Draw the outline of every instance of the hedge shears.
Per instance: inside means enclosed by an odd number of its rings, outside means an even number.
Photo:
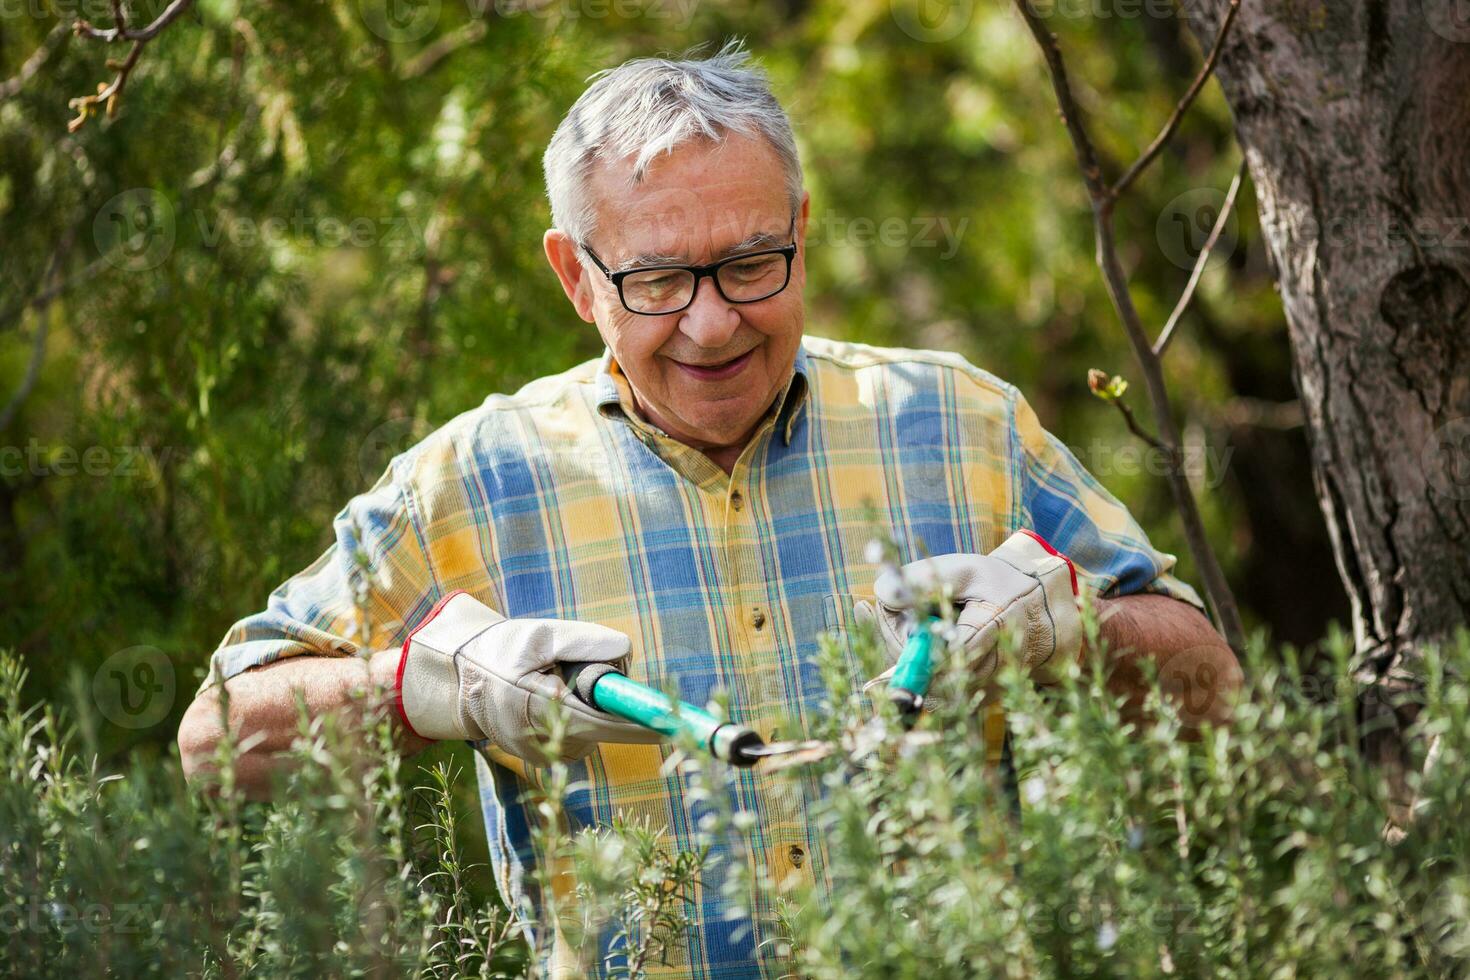
[[[827,756],[835,748],[830,743],[810,740],[768,742],[751,727],[721,719],[710,712],[683,701],[676,701],[657,689],[631,679],[608,663],[574,664],[564,677],[577,696],[592,707],[670,737],[687,735],[715,757],[738,767],[750,767],[769,759],[771,769],[812,762]],[[940,619],[933,610],[914,627],[889,681],[888,697],[897,706],[904,729],[911,728],[920,715],[933,673],[934,626]]]

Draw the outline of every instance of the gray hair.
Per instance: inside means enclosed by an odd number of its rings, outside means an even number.
[[[699,60],[636,59],[592,75],[592,83],[561,121],[542,159],[554,226],[581,243],[594,231],[594,209],[584,193],[588,175],[599,160],[633,158],[633,180],[641,181],[654,158],[696,138],[719,141],[729,132],[764,137],[775,150],[785,172],[787,193],[794,212],[803,198],[803,177],[795,139],[788,115],[772,93],[765,72],[753,62],[738,40],[729,40],[710,58]]]

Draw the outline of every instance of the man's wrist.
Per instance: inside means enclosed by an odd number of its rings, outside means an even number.
[[[408,752],[415,752],[431,744],[430,740],[422,738],[410,730],[403,722],[398,701],[398,672],[402,656],[401,648],[393,647],[374,652],[366,661],[366,670],[363,679],[367,700],[365,704],[368,718],[374,721],[383,716],[388,716],[398,733],[399,744]]]

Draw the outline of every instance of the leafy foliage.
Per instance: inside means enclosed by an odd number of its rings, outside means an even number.
[[[1002,679],[1017,779],[979,764],[985,692],[962,690],[951,665],[919,730],[902,737],[887,703],[875,724],[863,696],[852,688],[844,654],[829,644],[824,675],[835,695],[824,736],[847,748],[819,764],[826,793],[817,816],[831,867],[832,889],[785,896],[772,928],[794,952],[793,973],[806,977],[1137,976],[1445,976],[1466,970],[1463,906],[1467,877],[1467,795],[1454,769],[1470,747],[1470,711],[1454,681],[1470,663],[1470,635],[1433,668],[1420,722],[1426,742],[1439,738],[1415,825],[1406,838],[1385,837],[1383,786],[1358,753],[1353,687],[1305,671],[1291,648],[1274,657],[1258,642],[1247,657],[1248,689],[1230,728],[1188,729],[1156,687],[1147,704],[1154,723],[1143,730],[1125,722],[1103,684],[1104,651],[1050,688],[1038,688],[1009,666]],[[1349,640],[1336,634],[1328,646],[1339,670],[1348,658]]]
[[[941,665],[933,706],[916,731],[903,736],[886,701],[879,714],[852,684],[847,651],[828,641],[823,666],[834,699],[820,735],[843,747],[815,765],[825,791],[816,813],[832,884],[792,893],[764,877],[723,876],[732,900],[755,898],[761,933],[803,977],[1121,976],[1458,975],[1470,954],[1464,912],[1470,893],[1470,798],[1457,772],[1470,750],[1470,709],[1451,679],[1470,667],[1470,636],[1434,664],[1420,725],[1439,757],[1423,781],[1419,819],[1401,841],[1384,839],[1382,790],[1357,753],[1353,694],[1301,669],[1293,650],[1273,661],[1258,644],[1249,657],[1249,695],[1231,728],[1186,732],[1172,703],[1151,696],[1152,727],[1126,725],[1102,684],[1101,657],[1039,690],[1008,667],[1003,680],[1018,781],[980,764],[982,692],[961,689],[955,664]],[[304,719],[293,753],[298,765],[272,807],[242,802],[233,786],[233,744],[222,746],[213,793],[188,794],[172,764],[106,775],[88,757],[88,719],[70,733],[52,708],[21,708],[19,660],[0,654],[0,887],[7,941],[0,950],[0,971],[17,976],[519,975],[536,950],[509,916],[466,886],[478,872],[457,841],[454,767],[441,761],[412,789],[385,722],[350,736],[335,717]],[[612,923],[622,975],[640,977],[684,939],[683,901],[710,851],[674,854],[661,847],[661,828],[623,825],[566,838],[546,819],[543,844],[578,868],[581,936]],[[730,769],[691,752],[676,761],[715,806],[700,828],[706,839],[740,841],[751,821],[719,804]],[[567,767],[551,767],[538,807],[554,818]],[[855,631],[853,653],[877,667],[873,636]],[[1330,650],[1345,659],[1346,641],[1336,636]]]
[[[283,5],[204,0],[147,46],[117,109],[68,133],[68,100],[93,91],[115,49],[68,34],[75,6],[32,5],[6,13],[0,46],[0,394],[24,391],[37,350],[41,370],[0,431],[0,635],[28,662],[0,659],[2,972],[30,975],[508,974],[523,970],[530,948],[492,894],[462,755],[437,749],[425,767],[350,749],[336,721],[310,719],[296,748],[301,764],[275,810],[242,802],[225,748],[215,794],[185,794],[169,744],[190,684],[224,630],[328,544],[330,517],[400,449],[484,397],[598,354],[601,341],[574,317],[539,254],[546,215],[538,156],[590,73],[629,58],[745,34],[792,111],[813,196],[808,328],[822,335],[956,350],[1016,384],[1168,551],[1181,552],[1165,490],[1111,412],[1088,397],[1085,369],[1130,370],[1094,268],[1082,186],[1022,28],[999,6],[972,5],[963,31],[927,33],[908,0],[773,4],[431,3],[424,33],[394,25],[374,0]],[[973,766],[974,719],[938,712],[936,744],[826,762],[828,833],[841,901],[798,901],[727,873],[732,890],[763,893],[775,943],[814,976],[863,969],[965,976],[972,962],[1006,973],[1309,972],[1293,963],[1392,972],[1455,968],[1468,945],[1453,924],[1469,903],[1462,793],[1449,777],[1464,754],[1465,708],[1440,697],[1426,714],[1444,746],[1420,832],[1393,848],[1377,839],[1373,783],[1345,748],[1352,719],[1341,700],[1295,697],[1312,674],[1255,650],[1253,708],[1197,747],[1124,733],[1090,677],[1040,699],[1014,684],[1008,694],[1025,799],[1018,825],[1002,789]],[[1169,361],[1194,446],[1233,451],[1236,396],[1281,403],[1292,396],[1279,304],[1246,207],[1229,265],[1208,274]],[[1176,19],[1064,16],[1057,19],[1106,154],[1124,159],[1155,131],[1192,65]],[[1231,172],[1228,112],[1213,89],[1119,220],[1130,242],[1124,258],[1146,319],[1160,323],[1183,283],[1178,202],[1224,186]],[[1203,469],[1206,518],[1243,595],[1273,567],[1292,577],[1290,615],[1257,614],[1282,629],[1302,618],[1302,592],[1333,575],[1324,548],[1316,574],[1295,528],[1320,528],[1296,442],[1263,454],[1275,507],[1293,503],[1277,481],[1298,473],[1302,507],[1261,514],[1247,467]],[[618,827],[609,837],[559,843],[595,885],[585,904],[616,923],[632,964],[656,962],[680,930],[676,896],[701,858],[660,852],[654,827]],[[179,675],[171,714],[144,728],[108,724],[81,683],[71,730],[53,705],[118,650],[154,646]],[[828,736],[867,722],[839,685]],[[722,773],[689,756],[711,802],[723,800]],[[706,832],[739,838],[746,815],[724,811]],[[39,47],[50,51],[42,70],[9,90]],[[161,5],[127,4],[137,24]]]
[[[1114,415],[1087,396],[1085,370],[1130,371],[1129,357],[1093,265],[1086,209],[1074,163],[1023,28],[1003,6],[972,5],[962,31],[917,32],[908,0],[758,5],[650,1],[406,5],[431,19],[395,29],[378,1],[335,0],[303,7],[202,0],[146,47],[111,120],[100,115],[70,134],[68,100],[93,90],[118,47],[62,33],[45,66],[0,107],[0,390],[6,400],[21,387],[44,321],[49,327],[37,382],[0,436],[0,636],[30,658],[36,695],[60,693],[73,663],[94,668],[120,647],[151,643],[175,659],[181,680],[196,675],[226,629],[330,543],[330,517],[375,479],[390,456],[485,397],[600,353],[596,331],[576,318],[540,252],[548,217],[538,162],[553,128],[593,72],[622,60],[745,35],[793,114],[814,205],[809,244],[809,330],[826,336],[956,350],[1019,386],[1095,474],[1128,502],[1161,547],[1184,557],[1164,483]],[[1200,455],[1207,516],[1228,568],[1283,538],[1277,530],[1254,537],[1225,441],[1234,396],[1289,400],[1289,364],[1280,313],[1246,207],[1230,266],[1210,272],[1169,364]],[[1107,152],[1120,158],[1144,142],[1167,113],[1193,57],[1179,19],[1057,17]],[[1120,219],[1130,243],[1125,259],[1148,321],[1160,323],[1183,284],[1172,201],[1224,187],[1231,173],[1228,113],[1214,88]],[[7,18],[0,40],[0,78],[11,78],[75,8],[32,5]],[[1318,527],[1300,452],[1284,451],[1271,472],[1299,468],[1306,506],[1289,526]],[[164,724],[143,733],[103,729],[104,749],[171,734]],[[44,314],[23,304],[54,287],[59,292]],[[141,24],[160,4],[128,4]],[[106,4],[81,11],[105,26]]]

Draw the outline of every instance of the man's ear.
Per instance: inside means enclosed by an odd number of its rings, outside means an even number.
[[[548,229],[543,236],[543,246],[548,260],[578,315],[586,322],[595,322],[593,313],[594,303],[589,274],[579,259],[577,245],[565,232],[555,229]]]
[[[798,254],[804,264],[806,243],[806,234],[808,225],[811,199],[809,190],[804,195],[799,209],[796,223],[795,238],[798,245]]]

